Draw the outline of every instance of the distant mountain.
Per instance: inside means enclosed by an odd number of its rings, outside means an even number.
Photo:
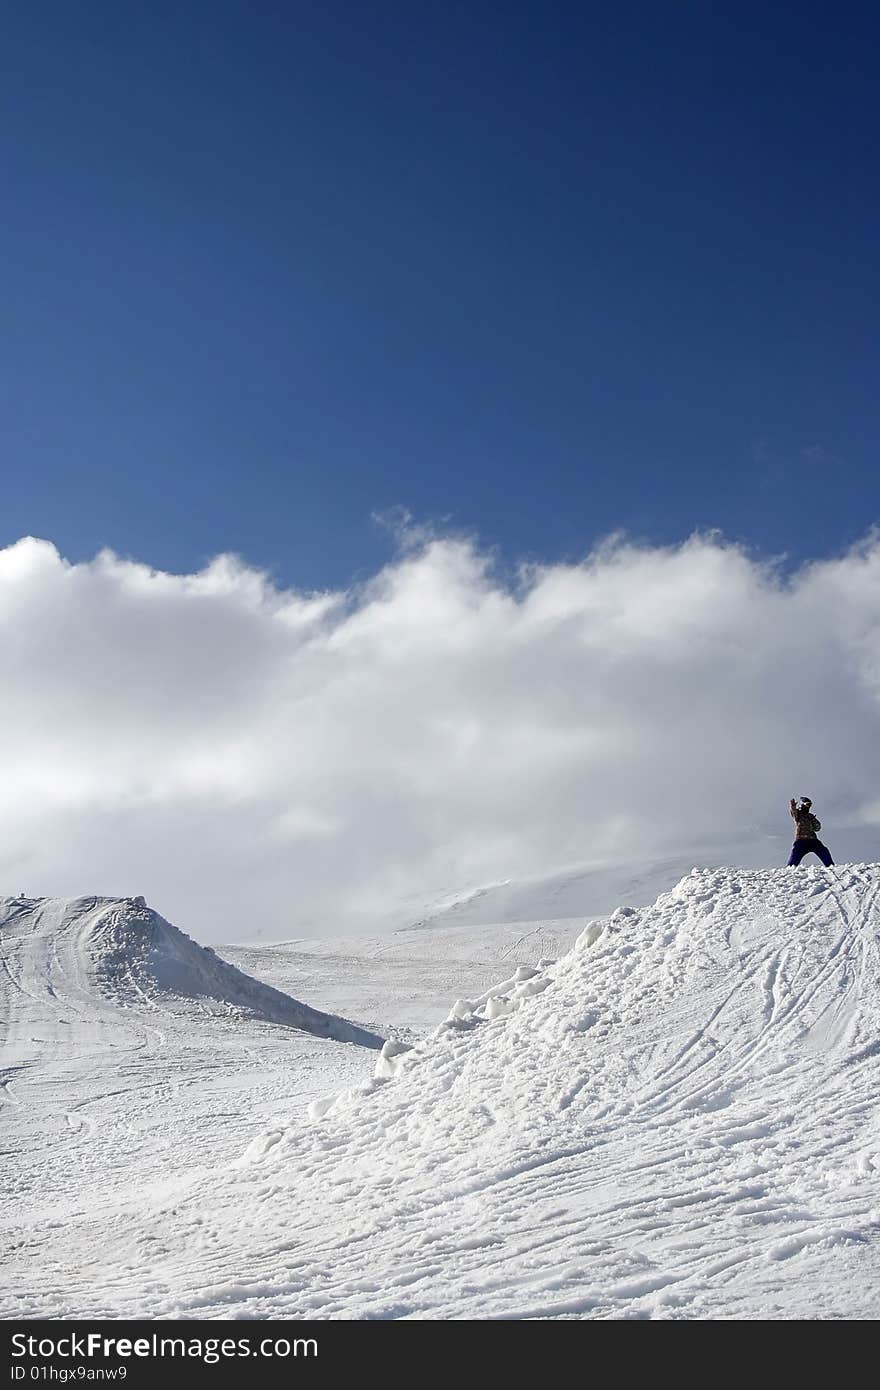
[[[785,865],[791,845],[787,837],[753,836],[703,842],[678,853],[637,861],[583,863],[535,877],[513,878],[438,896],[408,918],[398,921],[398,929],[548,922],[605,916],[622,903],[637,907],[650,903],[693,868],[725,864],[752,870]],[[829,836],[829,846],[838,862],[872,862],[880,858],[880,838],[875,831],[855,827]]]

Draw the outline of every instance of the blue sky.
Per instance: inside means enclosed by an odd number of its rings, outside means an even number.
[[[447,519],[515,557],[576,557],[612,528],[664,543],[704,526],[793,559],[839,551],[880,517],[876,480],[878,341],[877,7],[868,5],[596,4],[87,3],[8,7],[0,62],[3,304],[0,403],[4,486],[0,542],[31,532],[52,539],[74,560],[106,545],[169,570],[189,570],[226,548],[302,587],[342,584],[380,564],[391,545],[370,514],[403,505],[420,521]]]

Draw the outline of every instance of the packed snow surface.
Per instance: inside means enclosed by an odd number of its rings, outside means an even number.
[[[249,1014],[188,1016],[188,1038],[157,1036],[177,1013],[155,995],[145,1012],[125,990],[123,960],[110,954],[113,991],[76,991],[52,959],[54,934],[31,920],[30,965],[17,976],[27,927],[13,915],[0,930],[15,1021],[5,1087],[11,1172],[27,1144],[34,1150],[1,1217],[8,1254],[0,1310],[4,1316],[474,1318],[612,1318],[875,1317],[880,1308],[880,866],[848,865],[831,870],[694,871],[647,909],[624,908],[585,927],[561,959],[506,957],[494,983],[457,999],[433,1031],[402,1030],[376,1055],[354,1045],[297,1034]],[[48,1049],[58,1049],[67,1007],[71,1042],[63,1062],[38,1063],[37,1036],[16,1072],[23,1032],[46,1029]],[[117,1042],[128,1004],[140,1045]],[[310,1066],[311,1113],[303,1111],[303,1075]],[[206,1086],[212,1106],[192,1104]],[[428,956],[432,932],[418,933]]]

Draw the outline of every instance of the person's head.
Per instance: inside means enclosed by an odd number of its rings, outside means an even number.
[[[800,805],[802,810],[809,810],[812,805],[812,800],[808,797],[802,797]]]

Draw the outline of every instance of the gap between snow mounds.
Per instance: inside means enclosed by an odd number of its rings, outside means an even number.
[[[62,975],[65,987],[76,984],[81,1012],[91,994],[96,1011],[104,1011],[108,1003],[122,1010],[176,1013],[196,1011],[203,1014],[249,1018],[372,1049],[382,1048],[383,1038],[351,1022],[313,1008],[249,976],[218,957],[212,949],[200,945],[147,906],[143,898],[111,898],[85,897],[77,899],[0,899],[0,934],[13,925],[35,983],[54,999],[58,993],[51,972]],[[43,962],[46,980],[36,980],[36,967]]]
[[[460,1032],[471,1030],[480,1023],[505,1017],[515,1013],[523,1001],[543,992],[552,981],[547,969],[556,963],[549,959],[541,959],[537,968],[525,965],[518,966],[511,977],[491,987],[474,1000],[460,999],[455,1001],[446,1019],[429,1037],[437,1039],[451,1030]],[[309,1107],[309,1117],[314,1120],[321,1119],[335,1108],[338,1102],[350,1101],[375,1089],[375,1083],[391,1080],[398,1076],[409,1054],[424,1051],[426,1044],[412,1045],[396,1038],[389,1038],[383,1045],[372,1079],[367,1079],[358,1087],[335,1096],[312,1101]],[[594,924],[595,935],[590,938],[590,945],[602,930],[602,924]]]
[[[525,1001],[543,993],[553,982],[559,962],[550,958],[541,958],[536,966],[518,965],[511,976],[499,982],[475,998],[455,1000],[445,1020],[425,1039],[414,1045],[392,1037],[384,1042],[372,1076],[355,1087],[331,1096],[313,1100],[308,1107],[309,1118],[316,1121],[356,1105],[359,1099],[379,1089],[382,1083],[395,1079],[432,1050],[433,1045],[454,1035],[470,1032],[481,1024],[508,1018],[517,1013]],[[589,950],[606,931],[615,932],[618,923],[637,916],[636,909],[620,906],[609,918],[589,922],[577,938],[572,952]],[[276,1130],[268,1146],[259,1138],[250,1146],[244,1158],[261,1156],[283,1136]],[[588,1009],[574,1026],[576,1031],[585,1032],[598,1021],[600,1015],[593,1009]],[[560,1103],[560,1108],[565,1109],[585,1083],[581,1080],[576,1082]]]

